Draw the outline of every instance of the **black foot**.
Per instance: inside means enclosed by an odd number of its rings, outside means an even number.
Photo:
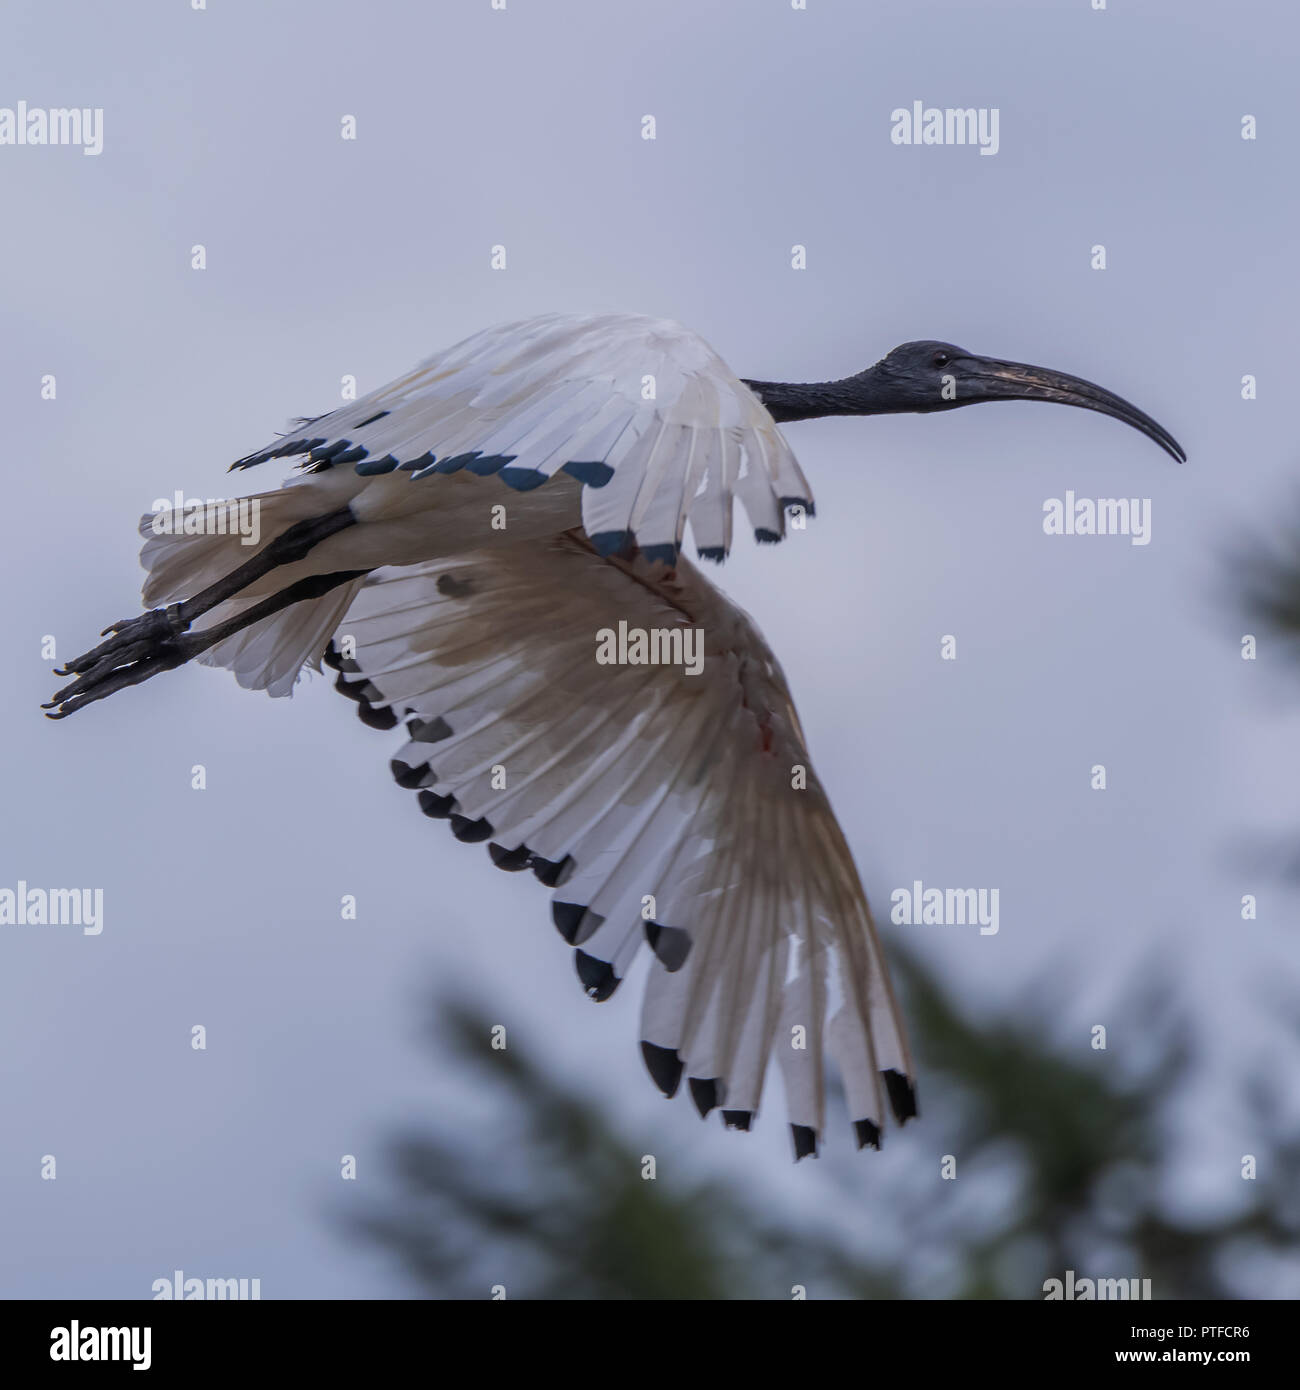
[[[178,604],[170,608],[153,610],[136,618],[115,623],[105,630],[105,634],[114,634],[106,641],[54,672],[59,676],[76,675],[76,679],[56,693],[51,701],[42,706],[49,718],[58,719],[130,685],[137,684],[162,671],[173,669],[188,660],[200,648],[194,640],[181,636],[188,625],[180,616]]]

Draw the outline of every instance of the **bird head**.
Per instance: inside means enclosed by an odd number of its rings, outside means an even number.
[[[1122,398],[1086,380],[1052,369],[976,355],[954,344],[929,339],[903,343],[853,380],[860,381],[869,413],[930,412],[948,410],[977,403],[1004,400],[1038,400],[1093,410],[1123,421],[1152,439],[1181,463],[1187,457],[1179,444],[1159,423]]]

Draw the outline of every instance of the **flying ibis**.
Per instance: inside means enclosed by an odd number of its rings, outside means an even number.
[[[303,668],[328,663],[368,726],[406,731],[390,765],[397,782],[462,842],[483,842],[497,867],[530,871],[552,891],[551,914],[592,1000],[611,996],[643,942],[652,954],[640,1025],[641,1050],[654,1082],[671,1097],[684,1079],[701,1115],[717,1108],[728,1127],[747,1130],[758,1108],[770,1054],[779,1056],[796,1158],[815,1153],[823,1130],[828,1060],[839,1070],[859,1146],[878,1147],[888,1112],[900,1124],[916,1113],[914,1069],[860,878],[809,756],[784,675],[757,628],[680,550],[688,521],[699,558],[721,562],[731,547],[735,497],[759,542],[780,541],[790,508],[813,512],[812,493],[779,425],[820,416],[942,411],[994,400],[1040,400],[1098,411],[1137,428],[1180,462],[1184,451],[1162,426],[1115,394],[1061,372],[976,355],[944,341],[909,342],[846,379],[802,385],[739,379],[700,336],[666,319],[610,314],[544,316],[483,331],[352,404],[307,421],[231,467],[297,459],[293,480],[256,498],[264,544],[250,552],[237,535],[160,533],[154,515],[142,519],[145,614],[106,628],[107,639],[56,674],[74,677],[46,707],[56,719],[190,660],[229,668],[242,686],[288,695]],[[702,658],[694,667],[680,658],[685,636],[699,636]]]

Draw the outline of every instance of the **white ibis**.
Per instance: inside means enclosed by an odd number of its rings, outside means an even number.
[[[237,535],[156,534],[155,517],[142,520],[145,614],[107,629],[110,638],[56,674],[75,676],[46,707],[56,719],[191,659],[231,669],[242,686],[288,695],[304,666],[328,662],[368,725],[407,728],[392,772],[460,841],[484,842],[499,868],[531,871],[552,890],[552,916],[591,999],[609,998],[644,941],[653,954],[643,1007],[641,1050],[654,1081],[671,1097],[684,1076],[701,1115],[718,1108],[729,1128],[749,1129],[773,1051],[781,1061],[796,1158],[818,1151],[828,1058],[842,1077],[859,1147],[879,1147],[888,1109],[899,1124],[916,1113],[914,1070],[855,863],[810,762],[785,678],[755,625],[679,552],[688,520],[699,556],[720,562],[732,544],[732,497],[739,497],[758,542],[780,541],[790,507],[812,511],[812,493],[777,423],[833,414],[929,413],[992,400],[1045,400],[1102,412],[1138,428],[1181,462],[1184,451],[1159,424],[1117,396],[1075,376],[975,355],[945,342],[911,342],[843,381],[799,385],[739,380],[700,337],[670,321],[632,315],[552,315],[485,330],[345,408],[306,421],[232,467],[297,457],[301,470],[288,485],[256,497],[265,543],[251,555]],[[683,638],[702,636],[702,665],[682,660]]]

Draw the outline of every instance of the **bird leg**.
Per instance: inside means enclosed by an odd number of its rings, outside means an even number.
[[[365,569],[306,577],[226,621],[195,633],[176,633],[156,643],[143,639],[98,662],[61,690],[43,709],[58,709],[46,716],[56,720],[128,686],[138,684],[162,671],[173,669],[254,623],[300,601],[318,598],[332,589],[367,574]]]
[[[349,571],[304,579],[213,628],[186,635],[193,621],[277,567],[299,561],[319,542],[356,522],[349,507],[297,523],[232,572],[188,600],[110,625],[102,635],[113,634],[108,640],[56,670],[55,675],[78,677],[41,708],[57,711],[46,717],[62,718],[85,705],[182,664],[224,638],[293,603],[316,597],[367,572]]]

